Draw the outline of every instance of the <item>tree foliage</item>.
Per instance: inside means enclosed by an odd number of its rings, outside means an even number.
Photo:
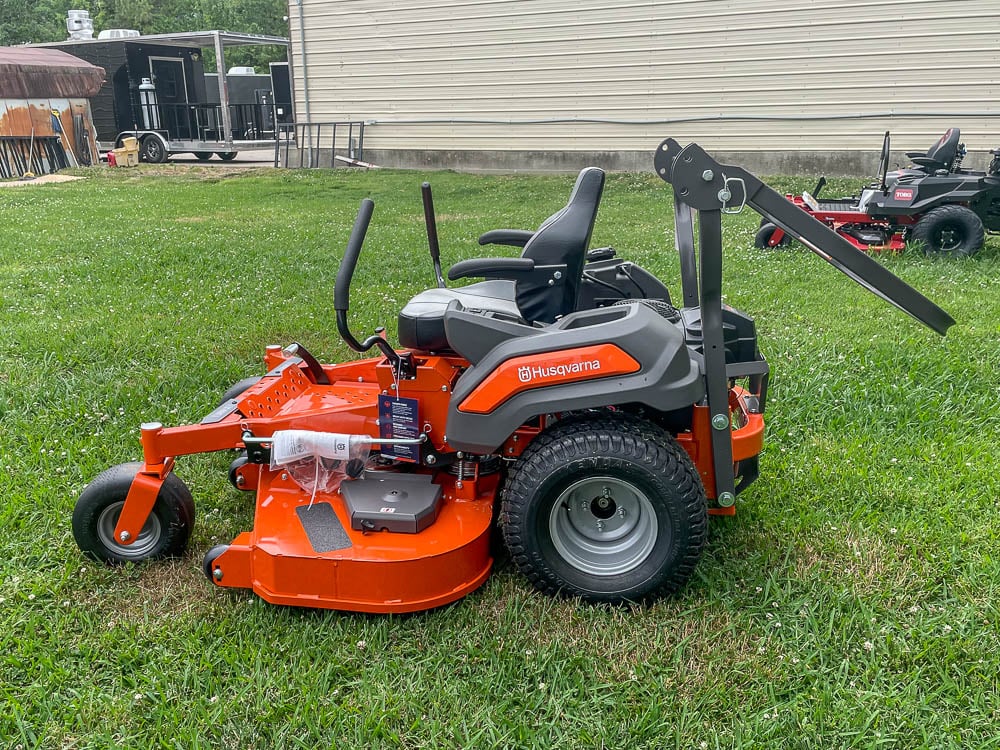
[[[122,28],[137,29],[143,34],[171,33],[217,29],[243,33],[266,34],[287,37],[290,31],[284,17],[287,8],[285,0],[0,0],[0,46],[37,42],[61,41],[67,38],[65,22],[67,9],[88,10],[94,20],[95,33],[101,29]],[[284,48],[238,48],[226,53],[227,63],[241,65],[260,65],[273,60],[284,59]]]

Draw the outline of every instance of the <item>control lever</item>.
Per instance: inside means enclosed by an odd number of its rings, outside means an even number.
[[[345,343],[353,350],[362,353],[376,346],[392,365],[400,377],[407,377],[412,367],[392,347],[379,332],[359,342],[351,332],[348,325],[349,298],[350,286],[374,208],[374,202],[369,199],[363,199],[360,206],[344,255],[336,276],[334,299],[334,306],[338,331]]]
[[[318,360],[302,345],[296,341],[283,349],[283,353],[287,356],[297,356],[302,360],[315,383],[319,385],[330,385],[329,379]]]
[[[442,272],[439,245],[431,187],[429,182],[423,182],[421,187],[425,221],[430,253],[432,260],[438,288],[445,288],[446,284]]]

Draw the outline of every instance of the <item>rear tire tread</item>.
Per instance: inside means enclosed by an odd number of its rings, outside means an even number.
[[[536,588],[549,595],[566,594],[595,602],[645,601],[674,593],[684,585],[692,574],[707,539],[707,503],[700,478],[687,454],[669,434],[649,422],[628,415],[600,416],[579,415],[561,422],[535,439],[511,470],[502,493],[501,515],[504,538],[512,558]],[[523,517],[534,490],[539,487],[554,466],[564,466],[576,461],[587,460],[589,468],[612,469],[623,459],[631,460],[649,469],[662,483],[675,488],[682,501],[682,513],[688,528],[687,547],[672,569],[661,575],[649,589],[634,599],[600,593],[566,586],[536,548],[524,539],[532,530],[514,520]]]

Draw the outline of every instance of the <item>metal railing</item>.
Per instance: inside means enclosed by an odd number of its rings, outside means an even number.
[[[335,168],[338,161],[345,162],[363,161],[365,125],[363,121],[334,121],[330,122],[298,122],[278,125],[275,142],[274,166],[298,168]],[[297,152],[292,156],[293,149]]]
[[[166,134],[167,140],[175,140],[223,142],[226,138],[223,122],[221,105],[192,103],[168,104],[134,104],[133,109],[133,119],[137,129],[155,130]],[[231,126],[231,139],[236,140],[271,140],[277,137],[276,125],[279,124],[278,107],[291,108],[288,104],[263,103],[229,104],[229,111]]]

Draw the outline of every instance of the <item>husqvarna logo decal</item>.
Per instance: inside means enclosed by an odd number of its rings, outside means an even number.
[[[537,388],[556,387],[581,381],[634,373],[641,369],[639,363],[615,344],[604,343],[546,353],[528,354],[515,357],[499,364],[460,404],[459,411],[483,414],[493,411],[496,407],[524,391]]]
[[[517,371],[520,382],[525,383],[554,378],[561,378],[582,373],[596,372],[601,370],[602,364],[598,358],[593,360],[553,365],[531,366],[520,366]]]
[[[913,199],[913,189],[907,188],[898,188],[894,190],[893,199],[899,201],[909,201]]]

